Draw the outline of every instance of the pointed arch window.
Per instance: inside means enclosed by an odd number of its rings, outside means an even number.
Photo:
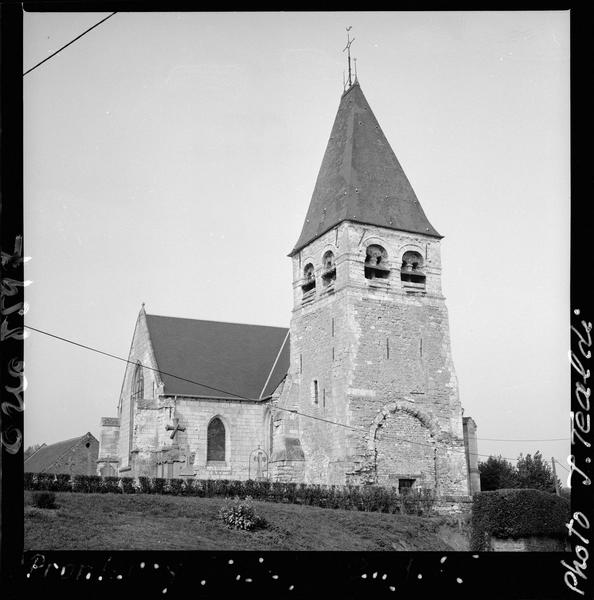
[[[364,270],[365,278],[370,279],[388,279],[390,272],[388,261],[388,256],[386,250],[380,245],[373,244],[367,247]]]
[[[215,416],[210,422],[207,429],[207,462],[225,462],[226,458],[226,434],[225,427],[221,419]]]
[[[425,291],[426,279],[426,275],[424,269],[424,263],[422,255],[418,252],[414,251],[406,251],[403,256],[401,271],[401,278],[404,289],[408,288],[412,291],[418,290]]]
[[[134,413],[136,402],[144,397],[144,376],[142,364],[138,361],[135,367],[131,389],[130,402],[129,433],[129,452],[132,452],[133,442],[134,420]]]

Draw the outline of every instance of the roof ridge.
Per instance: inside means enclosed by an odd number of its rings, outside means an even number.
[[[25,463],[38,453],[40,450],[48,446],[47,445],[46,443],[42,443],[33,453],[24,460],[24,464]]]
[[[278,351],[275,359],[259,396],[259,399],[261,399],[273,373],[278,361],[282,351],[289,337],[290,333],[290,329],[289,329]]]
[[[209,319],[200,319],[188,317],[181,317],[166,315],[161,315],[145,313],[147,317],[154,317],[171,319],[192,321],[206,323],[226,324],[231,325],[238,325],[252,327],[261,327],[265,328],[276,329],[289,330],[289,327],[278,326],[272,325],[265,325],[253,323],[249,323],[232,321],[221,321]]]

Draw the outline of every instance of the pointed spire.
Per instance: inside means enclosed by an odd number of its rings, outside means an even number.
[[[427,219],[412,187],[370,108],[357,80],[343,93],[316,183],[304,225],[298,241],[290,255],[294,254],[315,239],[341,222],[350,221],[442,238]]]

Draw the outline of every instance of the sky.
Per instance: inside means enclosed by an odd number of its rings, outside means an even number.
[[[299,236],[343,89],[346,29],[350,25],[360,85],[431,223],[442,235],[442,284],[450,319],[452,351],[464,413],[478,423],[479,454],[511,458],[538,450],[566,465],[569,448],[570,373],[569,364],[569,241],[570,185],[569,11],[502,12],[118,13],[24,77],[24,179],[26,279],[27,325],[126,359],[141,303],[150,314],[288,327],[292,308],[292,271],[288,254]],[[100,417],[115,416],[125,363],[32,331],[26,341],[25,445],[55,442],[90,432],[98,438]],[[24,13],[24,72],[110,13]]]

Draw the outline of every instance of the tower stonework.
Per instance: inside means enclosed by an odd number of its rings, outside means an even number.
[[[402,488],[419,487],[434,489],[438,494],[468,495],[469,477],[464,441],[462,411],[450,347],[448,315],[441,287],[440,236],[427,219],[410,184],[356,81],[342,96],[301,235],[292,253],[294,303],[290,329],[290,367],[274,412],[271,474],[279,480],[329,484],[378,484]]]

